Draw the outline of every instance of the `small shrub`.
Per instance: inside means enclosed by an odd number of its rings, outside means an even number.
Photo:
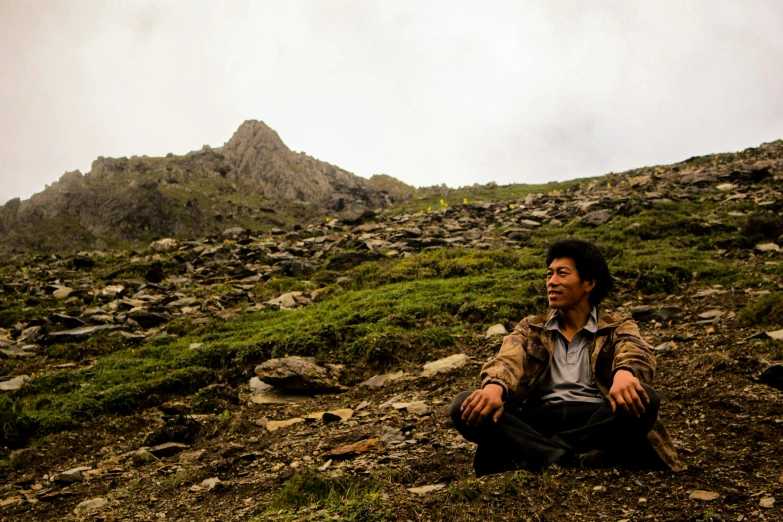
[[[679,283],[677,278],[673,275],[669,273],[656,270],[641,271],[636,280],[635,289],[647,295],[661,293],[671,294],[679,290]]]
[[[772,214],[755,213],[747,217],[745,222],[741,227],[741,233],[746,240],[751,243],[756,243],[764,240],[775,241],[783,234],[783,217]]]
[[[762,297],[755,301],[748,302],[745,308],[741,311],[740,315],[744,323],[749,326],[754,325],[779,325],[783,324],[783,293],[774,293]]]

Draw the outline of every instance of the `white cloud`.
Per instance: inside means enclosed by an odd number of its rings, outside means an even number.
[[[740,149],[783,137],[783,32],[783,12],[774,1],[747,3],[720,1],[633,3],[615,1],[577,2],[332,1],[172,2],[73,0],[6,2],[0,6],[0,114],[0,188],[6,195],[27,197],[68,170],[87,170],[94,157],[188,152],[205,144],[222,145],[244,119],[261,119],[274,128],[288,145],[364,176],[384,172],[416,185],[533,182],[579,177],[684,159],[693,155]]]

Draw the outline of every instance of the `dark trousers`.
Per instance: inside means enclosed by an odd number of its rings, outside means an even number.
[[[462,419],[461,405],[472,392],[463,392],[457,395],[451,405],[450,414],[456,428],[463,437],[478,445],[474,465],[477,476],[514,469],[540,470],[554,463],[573,466],[577,461],[576,456],[595,450],[603,451],[617,462],[631,466],[646,465],[654,456],[645,436],[652,428],[658,416],[659,404],[658,395],[652,387],[642,384],[650,400],[640,418],[622,411],[613,412],[610,403],[566,402],[532,405],[523,404],[517,407],[507,404],[499,421],[494,424],[490,417],[477,426],[468,426]]]

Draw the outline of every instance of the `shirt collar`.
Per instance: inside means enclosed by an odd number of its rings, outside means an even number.
[[[598,329],[597,314],[597,308],[593,306],[587,320],[587,321],[583,329],[591,333],[595,333]],[[552,314],[548,321],[546,322],[545,327],[547,330],[560,332],[560,327],[559,322],[560,312],[556,309]]]

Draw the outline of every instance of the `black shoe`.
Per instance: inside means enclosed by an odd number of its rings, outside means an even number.
[[[578,456],[579,462],[579,466],[583,469],[604,469],[613,467],[614,463],[614,459],[612,459],[610,454],[604,451],[598,450],[592,450],[584,454]]]
[[[526,461],[517,461],[510,458],[507,454],[489,446],[485,446],[479,445],[474,455],[473,465],[476,476],[478,478],[488,475],[495,474],[522,469],[533,471],[539,471],[540,469],[532,466]]]
[[[563,468],[581,468],[581,458],[572,452],[564,452],[560,457],[556,459],[553,463]]]

